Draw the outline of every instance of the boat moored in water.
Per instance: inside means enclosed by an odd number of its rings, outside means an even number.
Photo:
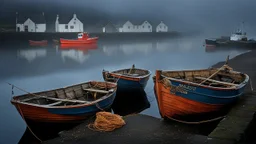
[[[122,69],[110,72],[108,71],[103,70],[102,73],[103,77],[105,81],[114,82],[116,82],[118,86],[118,90],[123,91],[129,90],[144,89],[146,86],[148,81],[151,74],[152,73],[148,70],[136,68],[135,67],[133,64],[132,68]]]
[[[64,123],[79,122],[84,120],[102,110],[106,110],[110,108],[114,100],[116,95],[117,85],[116,83],[95,81],[90,81],[85,83],[69,86],[64,88],[60,88],[52,90],[34,93],[24,94],[26,95],[14,96],[11,101],[11,102],[16,108],[22,117],[22,118],[37,122],[60,123]]]
[[[252,39],[250,39],[248,40],[246,32],[242,32],[244,31],[242,29],[238,29],[237,31],[232,33],[230,37],[223,37],[215,39],[205,39],[205,46],[207,47],[211,46],[220,47],[235,47],[252,48],[256,48],[256,41]]]
[[[78,33],[78,39],[66,39],[60,38],[60,43],[63,44],[71,44],[69,45],[76,44],[89,44],[96,43],[98,39],[98,37],[94,37],[90,38],[88,33],[82,32],[84,33]]]
[[[175,120],[179,120],[182,117],[211,113],[212,112],[217,112],[227,105],[231,104],[235,101],[244,93],[244,89],[249,80],[249,76],[246,74],[234,71],[229,67],[229,66],[225,65],[219,69],[213,68],[208,69],[192,70],[172,71],[168,71],[156,70],[156,74],[153,78],[154,80],[154,84],[155,94],[157,101],[159,109],[160,115],[164,118]]]
[[[46,40],[34,41],[36,40],[29,40],[29,44],[32,46],[44,46],[48,45],[48,41]]]

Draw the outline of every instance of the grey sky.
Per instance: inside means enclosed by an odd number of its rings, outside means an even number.
[[[256,23],[256,0],[71,0],[6,0],[2,2],[1,11],[8,13],[12,13],[16,10],[20,11],[30,9],[40,11],[51,12],[51,15],[56,15],[52,13],[71,13],[76,12],[82,15],[87,15],[98,17],[113,19],[117,18],[117,19],[121,18],[130,19],[135,18],[139,19],[164,20],[171,24],[173,28],[182,30],[182,29],[190,27],[200,28],[205,30],[210,29],[226,29],[229,31],[235,29],[242,21],[246,21],[246,27],[251,30],[254,30]]]

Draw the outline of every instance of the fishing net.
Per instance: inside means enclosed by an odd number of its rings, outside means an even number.
[[[122,117],[116,114],[115,114],[108,112],[100,112],[96,113],[96,121],[95,119],[94,123],[88,125],[88,126],[91,130],[100,131],[112,131],[117,128],[121,128],[122,126],[126,124],[124,120],[123,121]]]

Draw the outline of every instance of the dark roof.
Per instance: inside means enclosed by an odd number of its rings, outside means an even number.
[[[42,12],[42,14],[36,14],[30,15],[32,14],[28,15],[17,14],[17,23],[21,23],[19,24],[23,23],[29,18],[34,22],[37,24],[39,24],[46,23],[45,16]]]

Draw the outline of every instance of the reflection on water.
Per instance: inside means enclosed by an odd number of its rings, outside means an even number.
[[[140,90],[123,92],[119,92],[117,89],[117,94],[113,104],[112,107],[113,110],[115,114],[119,114],[119,115],[123,116],[131,114],[139,113],[144,110],[150,107],[150,103],[149,102],[146,94],[144,90],[142,89]]]
[[[11,94],[10,87],[3,81],[6,81],[18,86],[30,92],[42,91],[66,86],[90,80],[103,80],[101,73],[103,69],[113,70],[128,67],[135,63],[136,67],[141,67],[150,70],[154,73],[156,69],[174,70],[206,68],[220,61],[224,61],[229,54],[231,58],[248,50],[227,49],[223,51],[206,52],[202,44],[204,38],[196,37],[190,38],[186,38],[170,39],[155,42],[151,41],[136,42],[130,43],[120,41],[104,42],[99,42],[96,47],[86,47],[82,48],[77,46],[62,47],[56,46],[41,48],[29,48],[20,46],[0,47],[0,66],[2,70],[0,73],[0,107],[4,118],[0,120],[1,126],[0,133],[0,143],[17,143],[25,130],[25,124],[15,108],[10,104]],[[133,94],[126,94],[132,97],[133,101],[127,105],[123,102],[125,107],[121,113],[120,108],[116,109],[118,103],[114,104],[113,109],[116,113],[124,114],[136,111],[132,108],[136,102],[141,105],[137,107],[143,109],[146,104],[146,108],[141,113],[156,117],[160,117],[156,101],[154,98],[152,77],[145,88],[146,98],[151,97],[150,108],[146,101],[144,106],[142,100],[143,95]],[[117,97],[117,101],[121,97],[120,101],[125,99],[125,94]],[[17,90],[14,94],[24,94]],[[136,97],[141,96],[141,101]],[[124,112],[126,110],[129,112]]]
[[[79,63],[83,63],[84,62],[88,59],[89,59],[90,56],[87,52],[74,50],[65,50],[61,51],[61,56],[64,63],[66,60],[66,58],[69,58],[74,60]]]
[[[34,61],[36,58],[41,57],[46,57],[47,53],[47,51],[44,47],[44,49],[40,48],[41,49],[34,49],[22,50],[18,50],[17,52],[17,56],[21,58],[25,58],[26,59],[30,62]]]

